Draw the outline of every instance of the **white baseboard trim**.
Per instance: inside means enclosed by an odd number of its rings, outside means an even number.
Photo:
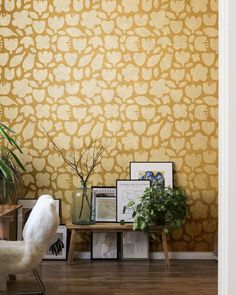
[[[214,254],[213,252],[169,252],[169,258],[172,259],[209,259],[215,259]],[[164,255],[163,252],[151,252],[150,255],[150,259],[164,259]]]
[[[198,260],[205,259],[216,259],[213,252],[169,252],[169,258],[172,259],[200,259]],[[75,252],[75,258],[82,259],[91,259],[91,252]],[[150,259],[155,259],[159,260],[164,259],[164,255],[163,252],[151,252],[150,255]]]
[[[74,258],[82,259],[86,259],[90,260],[91,258],[91,252],[88,251],[84,252],[80,252],[76,251],[74,254]]]

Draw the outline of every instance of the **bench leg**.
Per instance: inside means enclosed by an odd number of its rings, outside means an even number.
[[[166,264],[169,268],[170,264],[170,263],[168,251],[168,247],[166,234],[163,230],[162,232],[162,242],[164,254],[165,258]]]
[[[7,218],[0,218],[0,240],[9,240],[9,221],[7,220],[5,219]]]
[[[70,244],[69,248],[68,259],[68,264],[72,264],[74,257],[75,246],[76,238],[76,230],[74,229],[72,229],[71,232]]]

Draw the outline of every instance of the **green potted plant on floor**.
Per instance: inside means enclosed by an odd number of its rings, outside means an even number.
[[[181,226],[184,222],[188,215],[188,206],[187,204],[188,196],[184,190],[185,189],[171,188],[172,187],[164,188],[157,184],[153,184],[150,188],[146,189],[143,194],[140,198],[140,202],[136,203],[134,201],[130,201],[124,208],[124,212],[127,208],[131,208],[133,211],[133,230],[139,229],[146,232],[149,232],[152,225],[161,225],[166,233],[172,228],[176,228]]]
[[[15,151],[16,150],[22,154],[22,151],[17,143],[15,139],[15,132],[11,129],[2,123],[0,123],[0,138],[1,142],[0,147],[0,203],[16,203],[15,197],[20,190],[22,185],[21,176],[21,170],[26,171],[23,165],[19,159]]]

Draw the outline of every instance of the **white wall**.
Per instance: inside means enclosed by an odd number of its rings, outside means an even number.
[[[219,17],[220,29],[219,33],[220,55],[219,97],[220,101],[219,110],[220,119],[219,148],[220,159],[219,168],[219,246],[219,295],[232,295],[236,294],[236,0],[219,0]]]

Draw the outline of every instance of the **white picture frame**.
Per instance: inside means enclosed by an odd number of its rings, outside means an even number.
[[[93,232],[91,242],[92,240],[91,251],[91,258],[96,260],[103,259],[118,259],[118,233],[116,232]]]
[[[22,235],[24,226],[28,218],[31,211],[35,205],[37,201],[37,199],[18,199],[18,204],[22,205],[22,207],[18,209],[17,216],[17,240],[22,240]],[[56,203],[56,207],[58,215],[59,215],[60,211],[60,201],[59,199],[55,199]]]
[[[173,162],[130,162],[130,178],[133,179],[138,179],[140,180],[149,179],[152,183],[157,181],[164,185],[162,186],[165,187],[169,187],[173,188]]]
[[[122,234],[121,253],[121,259],[124,260],[149,260],[149,235],[141,231],[137,231],[129,232],[131,231],[127,232],[123,232]]]
[[[67,258],[67,229],[65,225],[59,225],[59,226],[55,235],[51,240],[43,258],[45,260],[66,260]]]
[[[134,201],[137,205],[140,201],[140,199],[143,194],[145,190],[145,189],[150,187],[150,180],[118,180],[116,181],[116,185],[117,193],[116,191],[117,201],[117,222],[123,221],[126,222],[133,222],[133,216],[132,218],[133,210],[130,208],[126,208],[125,212],[124,213],[124,209],[130,201]]]
[[[94,220],[97,222],[116,222],[116,187],[92,187],[92,200],[93,207],[94,207],[92,211],[94,215]]]

